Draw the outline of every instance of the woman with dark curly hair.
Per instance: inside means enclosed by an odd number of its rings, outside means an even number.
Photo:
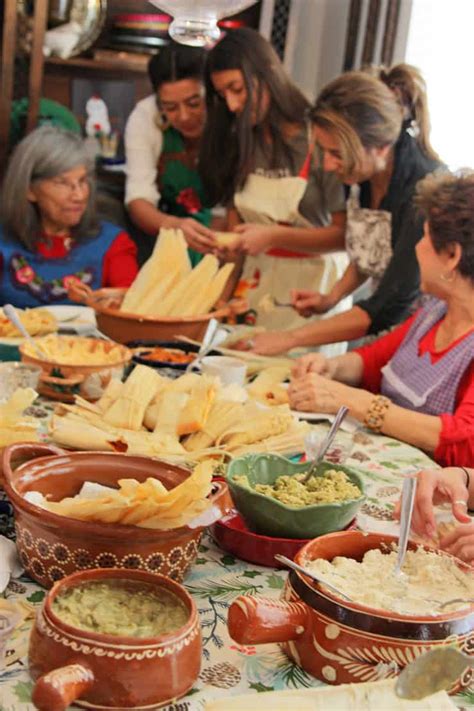
[[[419,265],[422,291],[433,297],[411,317],[393,331],[369,345],[335,358],[327,359],[320,354],[307,355],[297,362],[289,392],[291,405],[295,410],[336,412],[341,405],[349,406],[352,415],[372,429],[426,450],[443,466],[470,465],[474,460],[474,172],[459,176],[451,175],[427,176],[417,187],[416,203],[425,217],[423,237],[416,246],[416,256]]]

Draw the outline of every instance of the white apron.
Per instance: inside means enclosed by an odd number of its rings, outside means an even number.
[[[274,249],[256,256],[247,256],[241,279],[251,285],[245,295],[249,302],[251,308],[257,312],[256,324],[270,330],[286,330],[308,324],[310,320],[300,317],[292,307],[278,307],[268,313],[259,313],[259,301],[267,294],[284,303],[289,302],[291,289],[310,289],[327,293],[343,273],[347,265],[347,258],[344,252],[319,255],[304,253],[299,254],[290,250],[282,249]],[[307,187],[307,178],[302,175],[272,178],[252,172],[248,177],[242,190],[234,195],[234,203],[243,222],[269,225],[270,224],[281,223],[297,227],[315,227],[300,214],[298,208]],[[334,344],[329,348],[323,345],[322,350],[332,356],[344,352],[346,348],[345,344]],[[349,307],[346,300],[330,312],[332,314]],[[309,161],[305,161],[301,174],[309,165]]]

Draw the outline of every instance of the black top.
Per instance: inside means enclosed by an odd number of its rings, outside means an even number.
[[[356,305],[368,313],[371,323],[368,333],[377,333],[399,323],[408,316],[410,307],[419,293],[419,270],[414,247],[423,234],[423,217],[413,204],[416,183],[426,175],[442,167],[440,162],[427,157],[420,149],[415,139],[403,130],[394,148],[394,167],[387,194],[383,198],[378,209],[391,212],[392,226],[391,240],[393,255],[375,293],[370,298],[359,301]],[[360,207],[370,208],[371,194],[370,181],[360,184]]]

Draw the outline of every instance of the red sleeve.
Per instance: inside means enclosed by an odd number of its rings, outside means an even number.
[[[369,391],[379,393],[381,385],[381,368],[391,359],[403,340],[413,321],[417,314],[415,314],[384,336],[369,344],[353,350],[361,356],[363,363],[363,373],[360,387]]]
[[[469,369],[465,372],[459,386],[456,407],[454,414],[440,414],[442,425],[439,442],[434,454],[435,460],[443,466],[465,466],[472,467],[474,463],[474,363],[471,363]]]
[[[117,236],[105,254],[103,267],[102,282],[102,287],[129,287],[138,273],[137,252],[137,247],[133,241],[126,232],[121,232]]]

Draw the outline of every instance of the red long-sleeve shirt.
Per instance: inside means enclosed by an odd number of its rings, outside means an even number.
[[[130,286],[138,272],[137,253],[137,247],[128,234],[124,231],[118,234],[104,256],[102,278],[102,287],[126,287]],[[37,242],[37,251],[46,258],[57,259],[65,257],[70,249],[70,239],[62,236],[48,236],[48,241]]]
[[[472,466],[474,462],[474,359],[461,378],[456,397],[454,413],[439,413],[442,424],[439,441],[434,453],[435,460],[444,466]],[[417,314],[415,314],[391,332],[374,342],[355,350],[363,359],[363,373],[361,387],[373,392],[380,392],[382,375],[380,370],[392,357],[404,338]],[[435,347],[435,336],[440,323],[439,321],[424,335],[419,344],[419,354],[429,353],[432,363],[435,363],[469,334],[466,334],[452,343],[448,348],[438,351]]]

